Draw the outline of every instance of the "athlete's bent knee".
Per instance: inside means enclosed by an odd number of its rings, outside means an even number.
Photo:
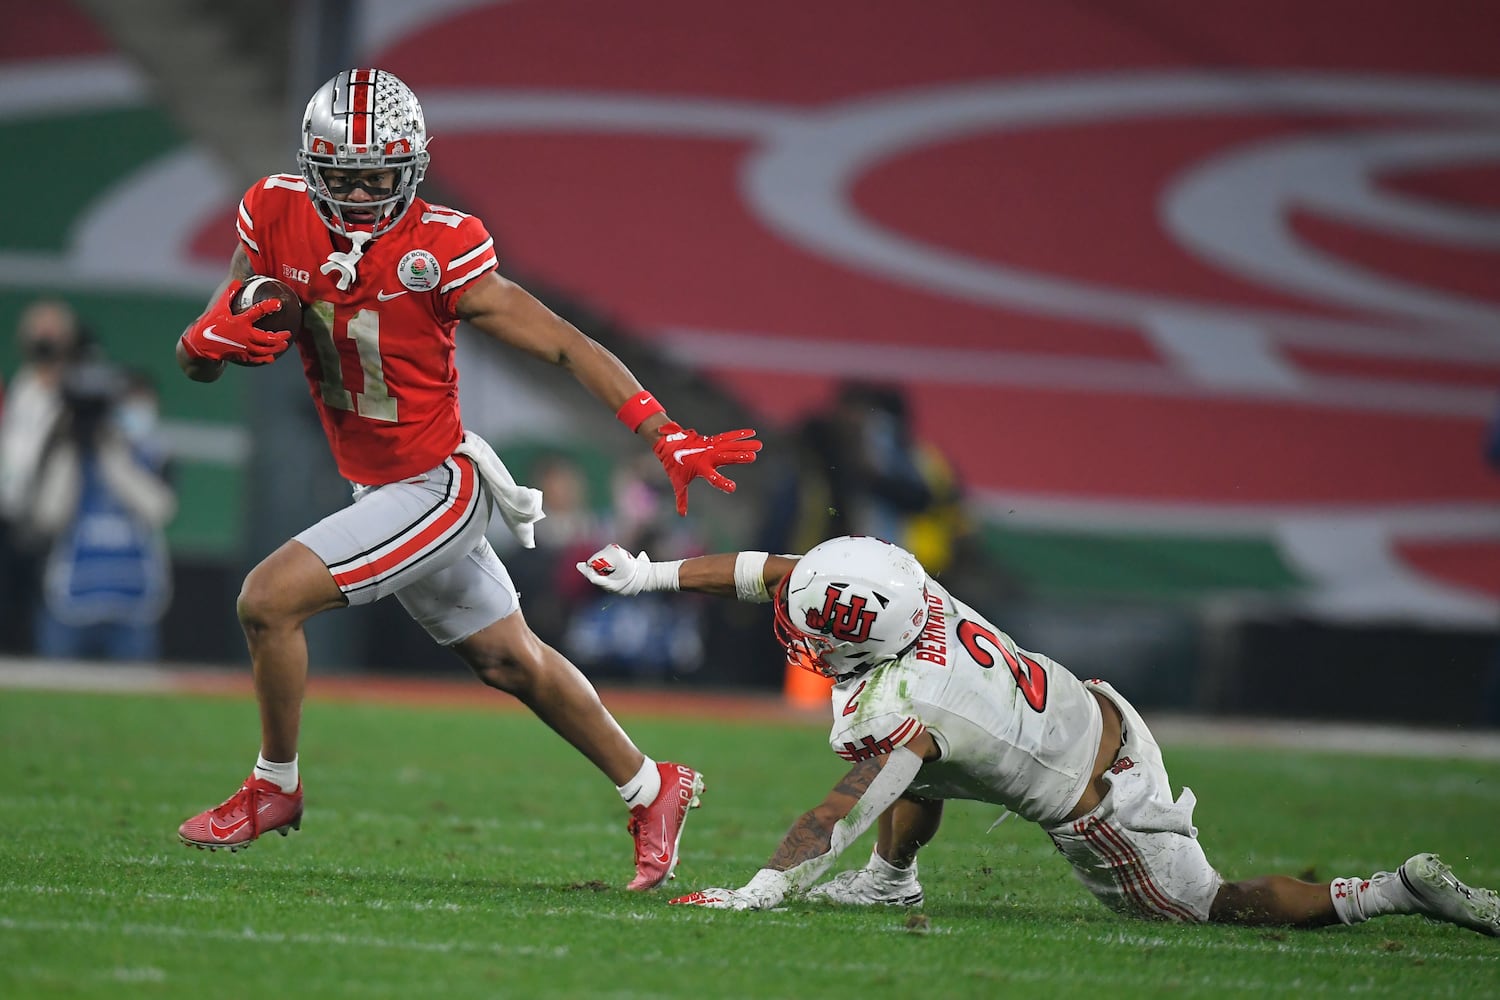
[[[297,626],[319,611],[347,603],[320,562],[305,549],[298,551],[285,546],[253,568],[243,582],[236,606],[241,625],[248,632]]]
[[[271,627],[284,616],[284,610],[278,607],[276,582],[273,574],[262,572],[264,566],[257,566],[244,580],[236,604],[237,614],[242,627],[249,631]]]

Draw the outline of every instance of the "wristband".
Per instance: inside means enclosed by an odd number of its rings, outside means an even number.
[[[680,569],[684,560],[653,562],[647,566],[645,579],[641,590],[646,591],[678,591],[680,587]]]
[[[643,390],[624,403],[617,412],[616,417],[634,434],[646,419],[657,413],[665,413],[664,406],[649,392]]]
[[[771,600],[764,582],[764,569],[769,553],[761,551],[741,551],[737,556],[734,569],[734,579],[737,598],[742,602],[765,603]]]

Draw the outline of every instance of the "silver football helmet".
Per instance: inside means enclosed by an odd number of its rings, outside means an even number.
[[[928,619],[927,576],[917,559],[909,551],[874,537],[845,536],[820,543],[807,552],[781,584],[775,602],[776,634],[786,649],[789,662],[829,677],[841,679],[897,657],[917,640]]]
[[[424,115],[416,96],[406,84],[389,72],[369,68],[342,71],[320,87],[308,103],[304,114],[298,162],[310,196],[325,224],[334,232],[345,236],[358,227],[346,221],[345,212],[374,209],[376,216],[370,238],[394,228],[411,205],[429,162]],[[328,167],[340,170],[397,169],[397,182],[392,195],[370,202],[351,202],[334,195],[322,174]]]

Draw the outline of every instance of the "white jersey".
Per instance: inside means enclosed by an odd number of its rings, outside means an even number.
[[[831,693],[834,723],[829,743],[838,755],[851,763],[891,752],[926,730],[940,749],[942,759],[924,764],[910,788],[913,794],[936,799],[972,799],[1005,806],[1025,819],[1047,825],[1063,820],[1081,797],[1089,781],[1104,725],[1099,705],[1082,681],[1052,659],[1020,649],[1013,640],[930,578],[927,582],[930,617],[917,643],[900,658],[836,685]]]

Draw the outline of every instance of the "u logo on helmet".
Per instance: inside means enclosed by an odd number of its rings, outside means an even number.
[[[838,640],[859,643],[869,640],[877,612],[867,608],[867,601],[863,596],[853,595],[847,603],[840,601],[842,594],[839,588],[830,585],[826,588],[824,604],[820,609],[807,608],[805,619],[808,627],[815,631],[827,634]]]

